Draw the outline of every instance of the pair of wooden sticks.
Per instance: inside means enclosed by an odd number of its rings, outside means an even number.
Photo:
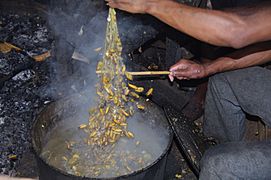
[[[128,74],[132,76],[146,76],[151,75],[149,76],[156,75],[169,75],[170,73],[170,71],[142,71],[140,72],[125,72]],[[102,73],[102,71],[96,71],[97,75],[98,74]]]
[[[133,76],[139,76],[154,75],[169,75],[170,73],[170,71],[142,71],[140,72],[126,72],[129,74]]]

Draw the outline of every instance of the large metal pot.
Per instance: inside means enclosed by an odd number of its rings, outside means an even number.
[[[52,129],[58,122],[75,113],[79,102],[88,106],[88,98],[82,94],[77,94],[70,97],[61,100],[51,104],[40,113],[35,122],[32,131],[32,138],[33,148],[36,156],[39,172],[39,180],[63,180],[92,179],[96,178],[80,177],[69,174],[55,167],[50,166],[40,155],[45,142],[45,137]],[[113,179],[126,179],[137,180],[141,179],[156,180],[164,180],[164,174],[167,158],[168,153],[172,143],[173,135],[170,128],[167,128],[169,135],[168,142],[164,151],[153,163],[142,169],[134,172],[133,173],[115,178]],[[156,105],[152,104],[153,108],[155,114],[158,109]],[[166,118],[164,118],[160,121],[168,126]]]

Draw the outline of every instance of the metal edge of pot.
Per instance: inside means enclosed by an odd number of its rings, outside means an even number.
[[[173,132],[168,121],[166,121],[168,125],[167,129],[169,134],[169,139],[168,144],[164,151],[163,152],[154,162],[143,168],[133,172],[130,174],[128,174],[116,177],[108,178],[94,178],[82,176],[76,176],[72,174],[70,174],[47,163],[40,155],[37,150],[38,149],[36,143],[35,139],[33,138],[35,133],[35,129],[38,128],[37,125],[39,120],[40,114],[42,114],[48,107],[53,105],[54,104],[61,100],[57,100],[59,101],[52,102],[46,107],[35,117],[33,125],[31,131],[31,135],[32,149],[34,154],[36,158],[36,160],[40,160],[44,165],[46,165],[54,171],[63,175],[71,178],[81,178],[87,180],[99,180],[120,179],[125,178],[132,177],[147,170],[148,170],[155,165],[167,155],[172,145],[173,139]],[[63,101],[66,99],[70,99],[70,95],[69,97],[61,99]],[[166,116],[164,112],[163,112],[164,115],[166,119]],[[153,103],[157,106],[159,106],[155,104],[156,103]]]

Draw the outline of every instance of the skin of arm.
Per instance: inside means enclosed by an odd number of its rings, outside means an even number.
[[[224,57],[220,58],[206,66],[206,71],[208,75],[210,75],[221,72],[227,71],[244,68],[263,64],[269,62],[271,59],[271,50],[266,50],[268,51],[264,51],[251,54],[248,55],[240,58],[241,59],[233,59],[229,57]]]
[[[251,47],[242,49],[241,48],[248,46],[248,45],[271,40],[271,2],[267,2],[261,3],[252,7],[247,7],[234,9],[223,11],[210,10],[197,8],[184,5],[171,0],[106,0],[109,6],[133,13],[147,13],[154,16],[173,27],[193,37],[205,42],[218,46],[233,47],[241,50],[236,53],[240,55],[237,57],[222,57],[212,62],[200,64],[196,62],[187,60],[182,60],[170,68],[171,73],[169,77],[172,81],[175,77],[179,79],[192,79],[205,77],[220,72],[238,69],[261,64],[271,60],[271,55],[270,44],[268,45],[269,49],[254,51],[246,51]]]
[[[193,79],[206,77],[217,73],[244,68],[257,65],[260,65],[271,61],[271,42],[264,42],[253,45],[247,47],[239,50],[225,57],[222,57],[215,60],[206,62],[207,63],[200,64],[196,62],[188,60],[181,60],[170,68],[171,73],[169,77],[172,82],[174,78],[183,79]]]
[[[229,11],[222,11],[210,10],[192,7],[170,0],[113,0],[106,0],[109,6],[134,13],[147,13],[154,16],[164,22],[180,31],[181,31],[197,39],[217,46],[221,46],[237,48],[241,48],[254,43],[266,41],[271,39],[271,2],[262,3],[254,6],[228,10]]]

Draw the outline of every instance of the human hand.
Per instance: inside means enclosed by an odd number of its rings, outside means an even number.
[[[175,77],[180,80],[185,79],[189,80],[190,79],[195,79],[202,78],[208,76],[207,70],[205,64],[200,64],[196,62],[189,60],[181,59],[181,60],[170,68],[170,72],[171,72],[169,76],[170,80],[173,81]]]
[[[114,8],[118,8],[118,9],[126,11],[132,13],[146,13],[147,9],[148,0],[105,0],[110,7]]]

